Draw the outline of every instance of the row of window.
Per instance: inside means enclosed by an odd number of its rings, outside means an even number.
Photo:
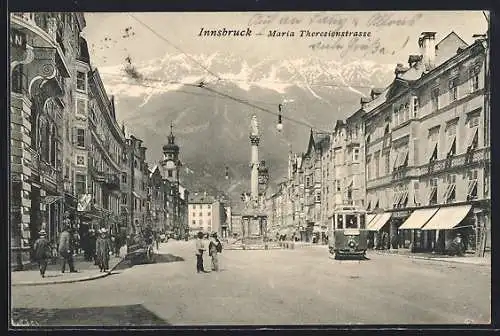
[[[196,217],[196,213],[194,212],[192,212],[192,217]],[[203,217],[203,213],[201,212],[199,212],[199,217]],[[206,216],[207,214],[207,216],[211,216],[211,212],[207,212]]]
[[[201,219],[197,220],[199,221],[193,220],[192,219],[192,224],[193,226],[197,224],[201,226],[205,225],[204,224],[204,221]],[[207,222],[208,226],[208,230],[211,231],[211,219],[208,219]]]
[[[421,182],[413,182],[413,200],[409,200],[409,191],[407,185],[396,186],[393,190],[387,189],[386,191],[393,194],[392,202],[387,202],[394,208],[403,208],[407,207],[409,202],[413,203],[417,206],[430,205],[434,205],[440,203],[452,203],[457,201],[456,192],[457,174],[448,174],[445,179],[440,197],[441,202],[438,202],[438,178],[432,178],[428,181],[426,190],[421,190],[420,188]],[[478,170],[468,170],[464,180],[466,191],[466,199],[460,201],[478,199]],[[370,210],[380,206],[378,198],[376,201],[368,203],[368,209]],[[484,186],[487,192],[488,185],[486,183]]]
[[[193,209],[196,209],[198,207],[199,209],[203,209],[203,206],[205,205],[201,204],[191,204]],[[211,209],[211,205],[210,204],[206,204],[205,206],[207,209]]]

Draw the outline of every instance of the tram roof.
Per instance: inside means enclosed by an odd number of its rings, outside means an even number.
[[[339,206],[334,209],[334,213],[365,213],[367,212],[364,208],[353,206]]]

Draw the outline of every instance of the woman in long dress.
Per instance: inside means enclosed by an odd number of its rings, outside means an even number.
[[[110,240],[107,236],[107,229],[100,229],[101,235],[97,238],[96,245],[96,256],[97,262],[101,272],[108,271],[109,267],[109,259],[112,252],[112,245]]]

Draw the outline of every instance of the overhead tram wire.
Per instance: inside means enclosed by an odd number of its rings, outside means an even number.
[[[226,94],[205,86],[201,87],[206,90],[229,99],[240,103],[261,111],[267,113],[277,116],[279,115],[279,114],[270,110],[254,104],[239,98],[234,97],[228,94]],[[326,133],[330,133],[330,132],[323,130],[320,129],[302,121],[290,117],[286,117],[282,116],[282,118],[300,125],[305,126],[314,130],[315,130]]]
[[[180,48],[175,45],[162,35],[157,32],[151,27],[133,15],[132,14],[128,14],[131,18],[138,22],[150,31],[156,36],[189,58],[198,65],[202,68],[208,73],[215,77],[219,81],[223,79],[223,78],[209,69],[205,66],[189,55]],[[269,110],[248,102],[244,100],[228,95],[206,87],[202,81],[199,85],[193,84],[185,84],[183,85],[197,86],[213,92],[223,96],[227,98],[238,102],[257,109],[261,111],[275,115],[279,115],[278,114]],[[289,117],[283,118],[296,123],[322,132],[329,133],[328,131],[323,131],[308,124],[299,120],[294,119]]]
[[[129,14],[129,16],[138,22],[150,31],[159,38],[189,58],[194,62],[197,64],[207,72],[219,80],[222,78],[217,74],[213,72],[201,63],[185,52],[183,50],[172,43],[166,38],[162,35],[157,32],[151,27],[136,17],[132,14]]]

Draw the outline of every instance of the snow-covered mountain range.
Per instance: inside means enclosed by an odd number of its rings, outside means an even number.
[[[257,60],[243,59],[227,53],[216,52],[210,55],[187,56],[167,54],[163,58],[141,63],[124,64],[99,69],[108,93],[115,96],[118,120],[125,123],[126,128],[142,139],[148,148],[148,161],[155,164],[162,156],[161,149],[170,130],[170,123],[173,122],[177,141],[181,147],[181,159],[189,169],[184,176],[187,185],[193,189],[217,189],[235,194],[248,189],[250,145],[248,139],[249,120],[252,114],[256,114],[261,125],[262,135],[259,157],[268,164],[273,182],[279,181],[286,173],[286,161],[288,150],[302,151],[306,149],[310,126],[326,131],[330,131],[336,120],[344,118],[358,109],[360,98],[369,94],[371,88],[388,86],[394,75],[395,64],[379,64],[365,60],[346,62],[313,58],[303,59],[277,60],[269,59]],[[283,114],[284,120],[284,130],[280,134],[276,130],[278,104],[286,101]],[[231,177],[228,182],[224,177],[224,166],[229,166]],[[200,82],[204,83],[203,87],[196,87]]]

